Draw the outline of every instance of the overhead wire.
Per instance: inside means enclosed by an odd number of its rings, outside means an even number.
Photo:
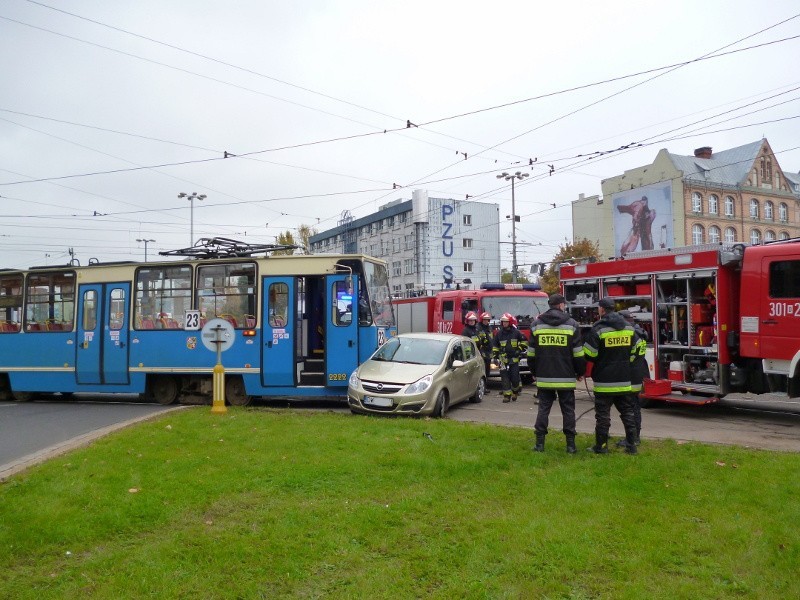
[[[164,165],[167,166],[172,166],[172,164],[168,165]],[[741,50],[737,50],[740,51],[745,49],[739,49]],[[181,164],[186,164],[184,163],[178,163]],[[793,39],[791,38],[786,38],[789,39]],[[271,151],[273,150],[269,150],[267,151]],[[772,42],[775,43],[777,42]],[[263,152],[265,151],[260,151]],[[566,159],[561,159],[564,160]],[[245,201],[248,202],[250,201]],[[757,45],[756,47],[758,47]],[[205,162],[204,160],[203,162]],[[256,202],[258,202],[257,200]],[[794,17],[793,16],[793,18],[794,18]],[[780,41],[780,40],[779,39],[779,41]],[[688,63],[687,62],[687,64],[688,64]],[[456,114],[456,116],[457,116],[457,115]],[[459,162],[460,162],[460,161],[459,160]],[[146,167],[145,166],[145,168],[146,168]]]

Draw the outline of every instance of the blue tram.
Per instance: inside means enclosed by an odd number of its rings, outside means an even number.
[[[145,263],[91,263],[87,266],[35,267],[25,270],[0,270],[0,399],[28,400],[33,395],[55,393],[138,393],[161,404],[210,402],[216,353],[208,350],[201,341],[201,327],[212,318],[224,318],[234,327],[234,342],[223,355],[226,400],[233,405],[247,405],[253,397],[345,398],[349,374],[390,336],[396,335],[385,262],[362,255],[329,254],[311,255],[277,255],[272,252],[286,247],[244,244],[223,238],[201,239],[195,247],[161,254],[185,258]]]

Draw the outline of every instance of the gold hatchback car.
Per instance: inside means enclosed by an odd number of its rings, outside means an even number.
[[[467,337],[450,334],[422,333],[407,333],[391,338],[353,372],[349,379],[348,400],[351,411],[355,413],[378,414],[431,415],[442,418],[451,406],[464,401],[481,402],[484,396],[486,379],[483,361],[473,341]]]

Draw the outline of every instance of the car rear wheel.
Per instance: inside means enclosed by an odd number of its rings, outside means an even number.
[[[448,406],[448,399],[447,394],[445,390],[441,390],[438,395],[434,408],[433,414],[432,416],[436,418],[443,418],[447,412]]]
[[[480,403],[485,395],[485,390],[486,380],[482,377],[479,381],[474,395],[470,398],[470,402],[475,403]]]

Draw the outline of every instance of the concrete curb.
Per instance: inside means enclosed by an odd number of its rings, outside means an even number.
[[[87,446],[95,440],[119,430],[144,421],[156,418],[174,411],[193,407],[186,405],[180,405],[163,411],[139,417],[92,431],[20,458],[14,461],[0,466],[0,482],[35,465],[78,448]]]

